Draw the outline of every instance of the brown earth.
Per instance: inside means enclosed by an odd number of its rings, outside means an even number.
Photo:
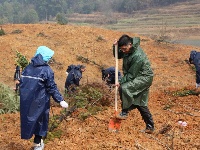
[[[200,149],[200,140],[199,136],[200,128],[200,109],[199,96],[191,95],[180,97],[169,93],[186,89],[195,90],[195,73],[191,68],[184,60],[188,59],[190,51],[193,49],[200,51],[199,47],[161,43],[159,44],[152,40],[146,37],[141,36],[141,46],[147,54],[152,64],[155,76],[153,84],[151,88],[149,100],[149,107],[154,119],[156,129],[154,134],[150,135],[140,132],[145,126],[138,111],[134,110],[130,113],[128,119],[121,122],[121,127],[118,133],[108,132],[108,123],[111,116],[113,116],[114,109],[113,105],[105,107],[104,111],[100,111],[97,115],[91,116],[84,121],[81,121],[76,114],[82,110],[77,109],[70,119],[61,123],[58,128],[62,131],[61,137],[48,141],[45,145],[45,150],[72,149],[70,150],[87,149],[95,150],[100,149],[107,149],[134,150],[138,149],[159,150],[167,149],[176,150],[196,150]],[[16,51],[18,51],[26,56],[30,60],[35,53],[38,46],[45,45],[56,51],[54,56],[55,62],[52,67],[55,73],[55,80],[62,94],[64,91],[64,84],[66,76],[65,71],[68,65],[73,64],[80,64],[81,62],[77,60],[76,56],[82,56],[88,59],[106,67],[115,65],[115,61],[112,55],[112,45],[113,41],[121,36],[124,32],[113,31],[99,28],[70,25],[42,24],[31,24],[27,25],[1,25],[7,35],[0,36],[0,56],[1,60],[0,65],[0,81],[6,84],[12,88],[14,87],[13,77]],[[20,124],[19,113],[9,114],[0,115],[0,149],[5,150],[23,150],[30,149],[32,145],[32,139],[29,141],[20,139]],[[83,63],[87,66],[87,70],[83,75],[81,85],[97,83],[102,84],[101,77],[101,73],[98,67],[91,63]],[[58,114],[62,108],[58,106],[52,106],[54,114]],[[178,124],[178,120],[182,120],[186,121],[188,125],[182,128]],[[18,30],[23,30],[19,35],[12,32]],[[132,36],[140,36],[133,33],[126,33]],[[119,65],[120,71],[122,63],[120,59]],[[113,92],[110,97],[114,97]]]

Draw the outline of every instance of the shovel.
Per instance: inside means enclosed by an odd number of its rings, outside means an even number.
[[[111,118],[109,122],[109,126],[108,128],[110,132],[118,132],[119,128],[120,130],[121,120],[117,118],[117,102],[118,88],[119,87],[115,86],[115,107],[114,117],[111,117]],[[115,48],[115,59],[116,63],[115,70],[115,85],[118,83],[118,46],[116,43]]]

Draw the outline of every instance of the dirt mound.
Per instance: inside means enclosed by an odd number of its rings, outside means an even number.
[[[200,50],[200,48],[187,46],[164,43],[159,44],[152,40],[146,37],[141,36],[141,46],[147,54],[151,62],[155,74],[153,84],[150,92],[149,106],[154,118],[156,129],[154,135],[148,135],[139,131],[144,128],[144,124],[137,110],[130,112],[128,119],[122,122],[119,133],[112,133],[108,132],[108,123],[109,119],[113,114],[114,109],[111,105],[96,115],[90,117],[83,121],[77,118],[76,114],[82,110],[77,110],[68,121],[63,121],[58,127],[62,132],[61,138],[55,138],[49,141],[45,145],[45,149],[53,150],[64,149],[124,149],[147,149],[151,150],[172,149],[200,149],[199,140],[200,109],[199,97],[194,95],[182,96],[172,94],[174,91],[186,89],[194,90],[195,80],[195,73],[185,61],[189,56],[190,51],[193,49]],[[86,26],[63,25],[49,24],[31,24],[29,25],[3,25],[2,27],[6,34],[0,37],[0,55],[1,59],[0,66],[0,81],[8,85],[12,88],[14,87],[13,77],[15,66],[15,61],[16,51],[18,51],[26,56],[30,60],[35,53],[38,46],[43,45],[47,46],[55,51],[54,59],[55,61],[51,66],[55,73],[55,79],[58,86],[62,93],[64,93],[64,84],[66,77],[65,72],[69,64],[81,64],[80,58],[87,58],[90,62],[82,62],[87,66],[87,70],[84,74],[80,84],[102,83],[101,78],[101,73],[98,65],[107,67],[115,65],[115,61],[112,55],[112,44],[114,40],[119,38],[125,32],[121,32]],[[0,115],[1,124],[0,125],[0,141],[1,149],[16,150],[30,149],[32,145],[32,140],[26,141],[20,139],[20,132],[19,113],[15,114],[10,114]],[[187,127],[181,127],[177,122],[181,120],[188,122]],[[54,106],[53,108],[54,114],[58,114],[62,108]],[[119,68],[121,71],[122,62],[120,59],[119,64]],[[132,36],[140,36],[132,33],[126,33]],[[15,32],[20,30],[21,33]]]

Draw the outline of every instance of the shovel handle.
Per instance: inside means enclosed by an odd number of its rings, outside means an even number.
[[[115,85],[118,83],[118,44],[115,44],[115,60],[116,64],[115,69]],[[118,90],[118,86],[115,86],[115,109],[115,113],[117,113],[117,98]]]

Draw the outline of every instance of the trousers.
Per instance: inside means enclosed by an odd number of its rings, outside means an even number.
[[[140,114],[142,117],[142,118],[146,125],[146,129],[154,129],[154,123],[152,115],[149,110],[148,106],[144,106],[134,105],[133,104],[127,109],[122,109],[122,113],[127,113],[132,110],[137,108],[140,113]],[[119,93],[121,101],[123,101],[122,96],[122,90],[123,89],[119,88]]]

